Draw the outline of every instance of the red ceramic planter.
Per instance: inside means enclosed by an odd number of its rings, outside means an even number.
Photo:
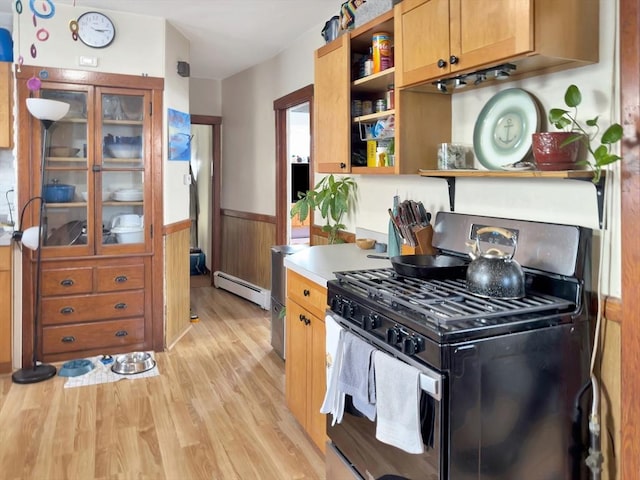
[[[562,146],[563,142],[576,134],[569,132],[541,132],[532,134],[532,150],[534,159],[538,169],[547,171],[560,170],[572,170],[577,169],[575,162],[577,161],[581,143],[582,142],[578,141]]]

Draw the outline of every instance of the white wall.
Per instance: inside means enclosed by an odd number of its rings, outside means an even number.
[[[82,69],[113,73],[155,76],[160,77],[164,76],[164,43],[165,20],[161,18],[103,10],[114,22],[116,33],[113,43],[104,49],[93,49],[83,44],[80,40],[73,41],[69,28],[69,22],[90,9],[79,6],[75,7],[57,3],[55,15],[49,19],[37,19],[37,28],[33,25],[28,3],[23,1],[23,14],[14,16],[14,60],[23,55],[25,65],[39,65],[70,69]],[[98,61],[98,68],[80,67],[77,59],[81,56],[97,57]],[[50,35],[48,40],[41,42],[36,39],[36,31],[40,28],[46,28]],[[30,46],[36,44],[37,54],[36,58],[30,57]]]
[[[313,51],[323,44],[315,28],[288,50],[270,60],[222,81],[224,123],[222,208],[275,215],[275,138],[273,100],[313,81]],[[588,118],[600,114],[601,124],[607,125],[610,118],[619,119],[615,73],[618,69],[614,38],[617,33],[615,12],[611,11],[610,2],[601,2],[600,64],[519,81],[513,81],[454,95],[453,100],[453,119],[452,140],[472,144],[475,121],[484,104],[500,89],[516,87],[525,89],[539,100],[546,113],[551,106],[563,106],[563,94],[570,82],[579,85],[584,94],[581,116]],[[456,210],[460,212],[580,225],[598,229],[596,194],[593,185],[585,181],[534,180],[458,179],[456,186]],[[355,176],[360,188],[357,210],[347,221],[348,230],[353,231],[357,227],[387,233],[388,209],[396,192],[403,199],[422,200],[430,212],[449,209],[447,185],[444,180],[405,176]],[[606,190],[613,213],[603,234],[606,264],[604,292],[616,296],[620,295],[619,223],[619,176],[613,174],[614,186]]]
[[[189,218],[189,180],[185,181],[185,176],[189,176],[189,161],[168,161],[168,146],[167,112],[169,108],[185,113],[189,113],[189,78],[178,76],[177,71],[177,61],[184,61],[189,62],[189,42],[172,24],[166,23],[165,66],[165,83],[163,113],[163,167],[164,225],[178,222]]]
[[[271,215],[275,215],[275,125],[273,104],[274,100],[305,86],[313,83],[313,51],[324,43],[319,34],[324,24],[320,24],[292,43],[292,47],[268,61],[222,81],[222,113],[223,119],[221,208]]]
[[[190,113],[193,115],[200,115],[221,116],[222,112],[221,81],[212,79],[190,78],[189,87]]]

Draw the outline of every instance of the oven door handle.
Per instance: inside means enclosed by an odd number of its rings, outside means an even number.
[[[439,401],[442,399],[442,377],[438,375],[421,372],[419,378],[419,384],[421,389],[436,400]]]

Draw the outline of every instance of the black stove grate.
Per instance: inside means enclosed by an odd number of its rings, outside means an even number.
[[[575,309],[574,302],[544,294],[532,293],[521,299],[509,299],[509,300],[482,298],[468,292],[463,279],[428,280],[399,276],[390,268],[369,270],[359,270],[335,273],[338,280],[355,298],[364,296],[387,309],[402,311],[403,315],[416,320],[426,321],[446,330],[464,328],[463,324],[478,326],[484,325],[488,326],[500,318],[539,313],[548,313],[565,312]]]

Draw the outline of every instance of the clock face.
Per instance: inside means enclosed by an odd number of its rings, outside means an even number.
[[[115,35],[115,28],[113,22],[104,14],[96,12],[86,12],[79,17],[77,21],[78,27],[78,38],[85,44],[90,47],[97,48],[103,48],[109,45],[113,42]]]

